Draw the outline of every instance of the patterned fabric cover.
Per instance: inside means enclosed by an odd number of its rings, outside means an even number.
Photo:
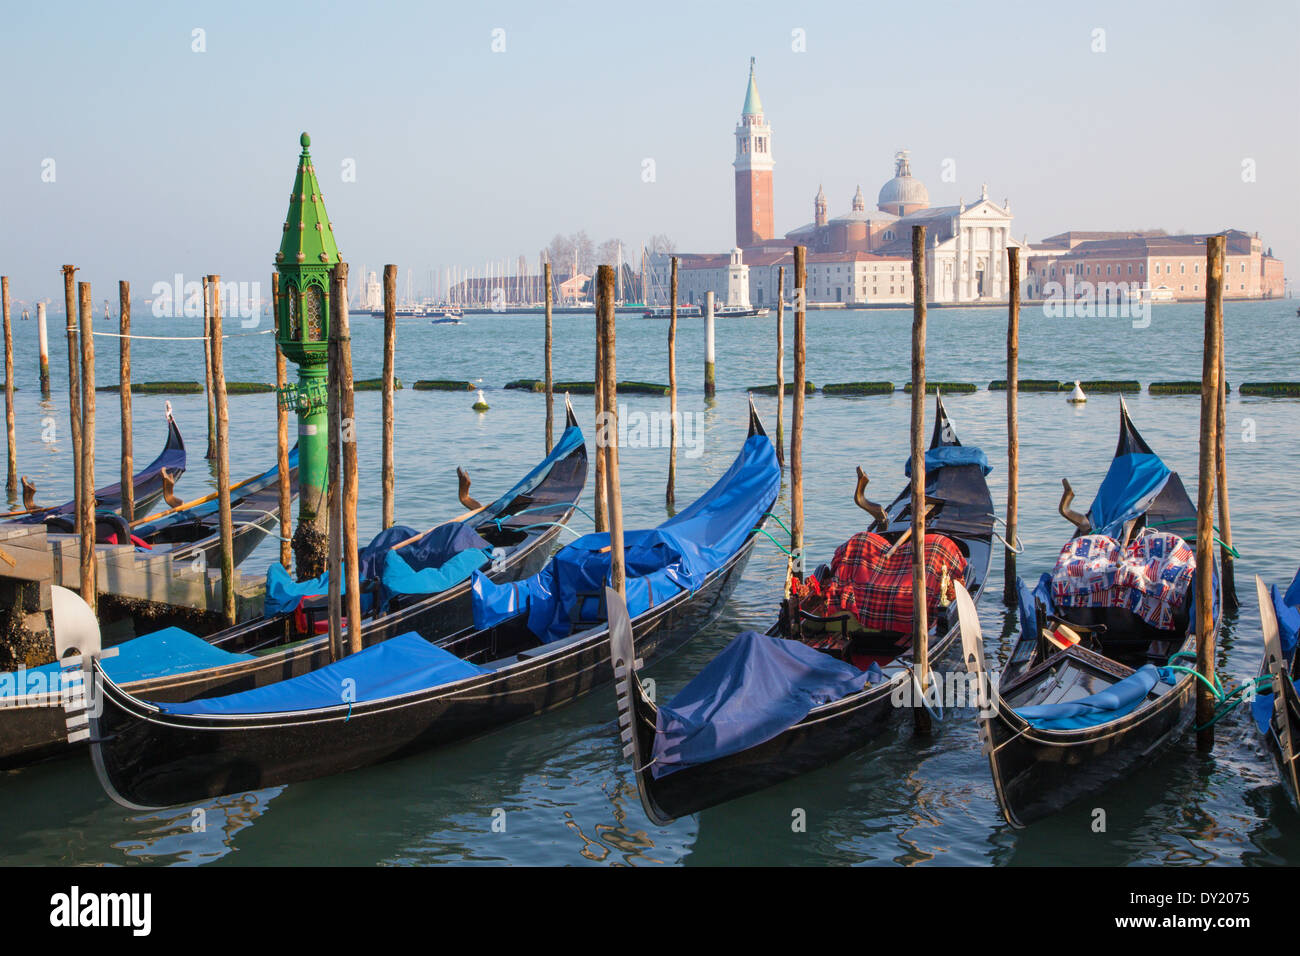
[[[837,549],[832,562],[830,580],[825,589],[827,615],[848,610],[865,628],[911,635],[913,620],[912,595],[912,543],[910,539],[891,556],[885,559],[892,542],[873,532],[863,532],[855,535]],[[927,607],[927,618],[932,621],[939,602],[939,591],[945,568],[950,581],[965,583],[966,560],[955,541],[940,534],[927,534],[925,544]],[[947,600],[953,600],[956,591],[950,585]]]
[[[1108,607],[1125,608],[1155,627],[1166,630],[1173,629],[1175,613],[1183,606],[1195,568],[1195,553],[1181,537],[1170,533],[1144,529],[1122,552],[1116,539],[1103,535],[1082,536],[1071,541],[1062,550],[1052,574],[1052,596],[1057,608]]]

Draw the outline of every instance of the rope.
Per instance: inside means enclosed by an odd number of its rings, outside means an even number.
[[[1272,691],[1272,676],[1251,678],[1243,682],[1230,691],[1226,690],[1216,675],[1213,684],[1203,675],[1193,668],[1180,665],[1168,664],[1167,669],[1190,675],[1202,682],[1213,694],[1217,703],[1214,713],[1206,723],[1193,727],[1197,731],[1205,730],[1213,726],[1221,719],[1229,714],[1244,701],[1242,695],[1248,691],[1253,691],[1257,694],[1262,693],[1265,687],[1270,695]],[[1183,657],[1194,657],[1193,652],[1181,651],[1171,656],[1170,661]]]
[[[156,336],[132,334],[126,335],[104,331],[93,331],[93,335],[106,337],[161,341],[208,341],[208,336]],[[256,332],[222,334],[223,340],[238,337],[263,335],[273,333],[275,329],[268,329]],[[76,331],[77,327],[69,326],[67,331]]]
[[[779,516],[769,512],[763,515],[764,518],[770,518],[777,522],[780,527],[788,534],[792,534],[789,528],[782,521]]]
[[[754,529],[769,538],[777,548],[787,556],[792,556],[792,551],[784,547],[776,538],[763,528]]]

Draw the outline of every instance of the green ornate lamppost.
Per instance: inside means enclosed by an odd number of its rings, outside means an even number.
[[[327,386],[331,273],[340,258],[309,150],[310,136],[304,132],[299,139],[302,147],[276,265],[279,276],[279,291],[275,338],[287,359],[298,366],[298,384],[287,386],[278,397],[282,407],[296,411],[298,420],[299,469],[299,513],[293,543],[299,580],[315,577],[326,570],[328,551],[328,511],[326,499],[328,451]]]

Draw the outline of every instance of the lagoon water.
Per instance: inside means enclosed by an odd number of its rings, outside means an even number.
[[[11,864],[748,864],[1279,864],[1300,862],[1300,817],[1289,805],[1244,710],[1219,723],[1213,756],[1199,757],[1189,735],[1130,780],[1025,831],[1013,831],[1001,820],[970,712],[949,715],[929,740],[915,740],[906,724],[831,767],[662,828],[646,820],[618,745],[613,690],[607,687],[566,708],[457,746],[338,777],[222,799],[201,808],[142,814],[122,809],[103,795],[85,755],[0,774],[0,861]],[[500,386],[542,373],[542,319],[508,315],[468,317],[461,326],[434,326],[416,318],[398,323],[396,460],[397,520],[420,527],[457,513],[455,467],[466,466],[481,501],[498,494],[543,454],[544,398]],[[1241,398],[1234,392],[1228,403],[1228,451],[1241,613],[1222,632],[1218,666],[1226,681],[1253,676],[1262,656],[1253,575],[1285,586],[1300,560],[1292,534],[1300,508],[1299,400]],[[887,500],[903,486],[910,399],[900,391],[891,397],[809,397],[805,446],[807,545],[814,564],[866,523],[851,498],[857,464],[871,474],[874,497]],[[1021,394],[1021,575],[1048,570],[1071,527],[1056,513],[1061,477],[1069,477],[1083,506],[1091,499],[1115,448],[1119,399],[1103,394],[1076,408],[1058,394]],[[1126,319],[1058,319],[1027,310],[1022,319],[1022,378],[1175,380],[1200,378],[1202,306],[1157,305],[1145,329]],[[775,382],[775,317],[717,322],[718,400],[703,399],[703,321],[682,319],[678,337],[680,410],[699,417],[699,454],[679,458],[678,504],[685,505],[725,470],[744,436],[746,387]],[[1006,373],[1004,309],[931,311],[927,366],[930,379],[975,382],[981,390],[946,402],[961,440],[983,446],[996,467],[989,479],[1000,511],[1005,503],[1005,396],[986,387]],[[15,319],[18,464],[47,503],[71,497],[65,349],[51,315],[52,398],[42,403],[37,385],[36,324]],[[809,313],[808,378],[815,383],[908,379],[910,311]],[[677,654],[647,667],[662,700],[672,695],[741,629],[768,627],[779,601],[786,557],[764,538],[723,615]],[[1229,303],[1225,310],[1228,382],[1296,379],[1295,302]],[[1136,426],[1195,494],[1199,405],[1196,397],[1154,397],[1128,397]],[[232,475],[236,480],[273,464],[275,443],[274,397],[231,396]],[[666,448],[627,448],[620,457],[628,528],[663,521]],[[666,322],[619,316],[619,378],[666,382]],[[379,529],[379,394],[359,393],[357,411],[363,486],[358,516],[363,537]],[[132,349],[134,380],[203,380],[201,343],[140,341]],[[590,380],[595,346],[592,316],[555,317],[555,378]],[[225,356],[229,380],[273,381],[272,338],[228,320]],[[177,493],[194,498],[216,482],[203,458],[205,402],[200,394],[170,399],[190,447],[190,464]],[[1001,551],[980,611],[991,665],[1006,658],[1016,624],[1001,602]],[[120,466],[116,396],[98,395],[97,478],[102,485]],[[146,462],[163,443],[163,397],[135,396],[135,461]],[[381,319],[353,318],[354,367],[358,379],[381,374]],[[421,377],[480,380],[492,410],[474,413],[472,393],[414,392],[408,386]],[[202,321],[136,317],[133,330],[140,335],[198,335]],[[117,339],[99,337],[99,383],[116,382]],[[627,411],[665,411],[668,398],[626,394]],[[269,540],[242,568],[258,575],[277,554]],[[758,409],[775,436],[776,398],[758,397]],[[580,396],[574,404],[588,432],[592,403]],[[1105,832],[1094,831],[1095,809],[1105,810]],[[776,510],[788,515],[787,487]]]

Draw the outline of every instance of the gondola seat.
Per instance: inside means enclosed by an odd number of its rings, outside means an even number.
[[[838,548],[832,561],[829,579],[825,587],[824,613],[829,616],[848,611],[865,631],[911,635],[913,623],[912,572],[912,546],[910,540],[897,547],[886,538],[873,532],[863,532],[853,536]],[[925,538],[926,590],[927,617],[933,620],[940,605],[946,606],[953,596],[951,581],[965,582],[967,561],[956,542],[944,535],[932,533]]]
[[[1086,535],[1075,538],[1062,549],[1051,577],[1051,594],[1055,606],[1063,611],[1079,609],[1114,609],[1126,611],[1159,632],[1175,631],[1186,625],[1188,599],[1195,570],[1195,554],[1185,541],[1176,535],[1147,528],[1143,530],[1125,546],[1107,535]]]

